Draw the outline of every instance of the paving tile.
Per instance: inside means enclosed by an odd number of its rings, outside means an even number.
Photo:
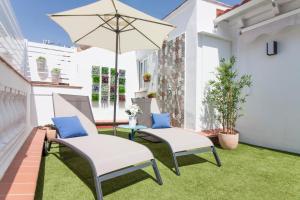
[[[37,173],[17,173],[17,174],[13,176],[5,175],[2,179],[0,183],[7,183],[5,184],[12,183],[34,183],[36,179],[37,181],[38,175]]]
[[[13,161],[0,182],[0,200],[33,200],[35,192],[41,160],[42,153],[44,140],[45,136],[45,131],[37,130],[32,133],[27,139],[15,157]]]
[[[12,184],[0,183],[0,193],[1,195],[10,194],[8,195],[17,194],[27,194],[34,195],[35,191],[36,185],[35,183],[14,183]]]
[[[34,195],[0,195],[0,200],[32,200],[34,199]]]

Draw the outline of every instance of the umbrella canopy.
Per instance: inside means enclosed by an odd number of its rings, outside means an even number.
[[[165,22],[143,13],[117,0],[103,0],[81,7],[50,15],[50,18],[58,24],[67,32],[74,43],[81,45],[85,45],[107,49],[114,52],[123,53],[135,50],[150,49],[159,49],[161,46],[168,33],[174,29],[174,26]],[[119,31],[119,46],[116,50],[115,37],[116,31]]]
[[[171,32],[175,27],[170,24],[143,13],[117,0],[103,0],[81,7],[50,15],[50,18],[62,27],[69,35],[71,39],[75,44],[84,45],[102,48],[113,51],[116,55],[115,62],[115,70],[118,72],[118,54],[136,50],[155,49],[160,49],[167,34]],[[117,98],[114,99],[114,129],[116,124],[116,104]],[[115,74],[115,88],[117,88],[118,73]],[[117,95],[117,89],[115,89],[115,98]],[[115,128],[114,133],[116,134]]]

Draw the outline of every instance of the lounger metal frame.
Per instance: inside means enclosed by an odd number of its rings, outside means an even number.
[[[189,150],[177,152],[174,151],[168,141],[154,134],[152,134],[144,130],[141,130],[137,132],[140,133],[144,133],[150,135],[159,139],[166,143],[171,151],[173,161],[175,169],[177,175],[180,176],[180,172],[178,163],[177,158],[178,157],[187,155],[196,154],[207,152],[212,152],[216,161],[218,167],[221,167],[222,164],[218,155],[215,147],[214,146],[198,148],[196,149]]]
[[[72,145],[64,141],[57,139],[55,139],[51,141],[48,141],[48,148],[47,146],[48,151],[49,151],[53,142],[63,145],[71,149],[78,154],[83,158],[87,160],[92,170],[95,186],[96,190],[97,200],[103,200],[103,194],[102,190],[101,183],[107,180],[133,172],[147,167],[152,165],[156,178],[158,184],[161,185],[163,184],[155,159],[152,159],[143,163],[135,165],[108,173],[103,175],[97,176],[96,167],[94,166],[94,162],[83,152],[79,149]]]
[[[120,176],[139,170],[152,165],[156,178],[158,184],[161,185],[163,184],[157,165],[157,164],[154,158],[148,161],[138,164],[131,166],[118,170],[99,176],[97,176],[96,168],[94,165],[93,161],[83,152],[75,146],[72,145],[58,138],[57,139],[53,139],[44,143],[48,146],[43,149],[48,149],[46,150],[50,151],[52,143],[57,143],[65,146],[71,149],[78,154],[83,158],[87,160],[92,170],[95,184],[97,199],[98,200],[103,200],[103,193],[101,187],[101,183],[104,181]],[[53,106],[54,116],[56,116],[55,108],[54,101],[53,102]],[[93,119],[89,119],[94,122],[95,122],[93,115],[91,115]],[[91,112],[91,106],[89,102],[90,110]],[[53,99],[53,95],[52,93],[52,97]],[[72,95],[75,96],[77,95]]]

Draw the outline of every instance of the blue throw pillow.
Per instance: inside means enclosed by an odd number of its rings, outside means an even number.
[[[60,137],[64,139],[65,138],[69,138],[85,136],[89,135],[87,133],[81,124],[79,119],[75,116],[71,117],[56,117],[51,119],[58,130],[59,134]]]
[[[170,123],[170,115],[169,113],[165,113],[159,114],[152,113],[152,128],[154,129],[167,128],[171,128]]]

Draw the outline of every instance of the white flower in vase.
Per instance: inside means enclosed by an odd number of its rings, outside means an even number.
[[[129,117],[129,125],[132,129],[133,128],[135,127],[137,122],[136,123],[136,118],[137,114],[141,114],[142,112],[138,105],[134,104],[129,108],[125,110],[125,111]]]

